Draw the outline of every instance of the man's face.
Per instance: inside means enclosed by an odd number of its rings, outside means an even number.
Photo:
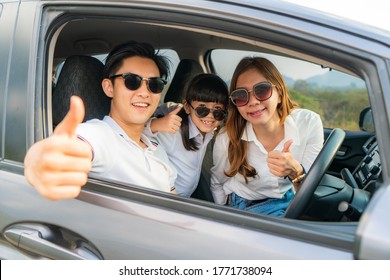
[[[124,78],[118,77],[112,82],[106,78],[103,82],[103,87],[107,95],[112,98],[111,109],[110,115],[120,126],[124,127],[139,125],[143,127],[146,122],[154,113],[159,103],[161,94],[152,93],[148,88],[146,80],[143,80],[139,88],[134,90],[131,90],[126,87]],[[119,74],[132,73],[144,78],[151,78],[160,77],[160,73],[158,68],[154,61],[145,57],[134,56],[124,60],[122,65],[114,75]],[[109,86],[105,87],[104,83]]]

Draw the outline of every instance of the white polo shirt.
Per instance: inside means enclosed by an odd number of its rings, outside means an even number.
[[[193,122],[190,116],[188,116],[189,124],[189,138],[195,140],[198,144],[198,151],[192,151],[186,150],[183,144],[181,132],[179,131],[174,134],[164,133],[152,133],[150,129],[150,121],[144,131],[148,137],[162,145],[166,152],[171,163],[177,171],[177,177],[175,184],[177,194],[183,196],[190,197],[195,190],[198,184],[200,178],[203,159],[204,158],[208,143],[210,142],[213,137],[213,132],[209,132],[203,137],[199,130]]]
[[[243,135],[241,139],[248,142],[248,163],[255,168],[258,174],[255,178],[249,176],[246,184],[244,177],[238,173],[233,177],[228,177],[223,173],[231,168],[228,158],[228,147],[229,141],[226,130],[218,134],[214,145],[213,156],[213,166],[211,170],[211,189],[215,202],[219,204],[225,204],[227,195],[233,193],[249,200],[258,200],[268,198],[281,198],[292,186],[291,182],[287,179],[273,175],[269,170],[266,162],[268,153],[263,146],[257,139],[251,123],[247,122]],[[296,160],[308,171],[323,146],[324,135],[322,122],[319,115],[314,112],[304,109],[295,109],[286,119],[284,125],[284,139],[279,143],[275,149],[277,151],[282,151],[285,143],[289,138],[293,140],[290,150]]]
[[[154,144],[143,134],[141,138],[148,148],[141,148],[137,143],[130,139],[118,124],[110,116],[105,116],[103,120],[94,119],[86,122],[79,125],[76,132],[80,139],[84,140],[91,145],[93,154],[91,174],[95,174],[101,177],[139,186],[167,192],[170,192],[176,178],[176,172],[170,165],[168,158],[164,150],[156,144]]]

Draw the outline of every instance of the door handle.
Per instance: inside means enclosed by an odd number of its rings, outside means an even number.
[[[343,157],[347,154],[348,150],[348,148],[343,146],[341,146],[337,152],[336,155],[336,157]]]
[[[51,259],[72,260],[99,260],[103,258],[98,251],[86,241],[73,233],[69,231],[52,226],[32,223],[27,223],[23,224],[18,224],[8,227],[4,232],[4,236],[6,240],[15,246],[31,253]]]

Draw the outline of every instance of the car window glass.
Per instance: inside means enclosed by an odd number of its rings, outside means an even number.
[[[318,113],[321,117],[325,128],[333,128],[338,127],[350,131],[360,131],[358,122],[360,113],[364,108],[369,107],[368,95],[365,83],[362,79],[333,69],[325,68],[320,65],[297,59],[263,53],[218,49],[211,52],[211,60],[217,73],[229,84],[233,73],[234,68],[242,57],[247,56],[261,56],[267,58],[273,62],[280,70],[285,80],[291,95],[294,100],[299,103],[300,107],[312,110]],[[226,63],[226,57],[229,57],[229,64]]]

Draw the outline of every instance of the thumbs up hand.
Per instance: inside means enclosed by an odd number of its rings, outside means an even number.
[[[282,152],[285,153],[290,152],[290,148],[293,142],[291,139],[287,141],[286,141],[283,148]]]
[[[24,161],[24,173],[27,180],[41,195],[49,199],[54,200],[64,199],[77,197],[81,191],[81,187],[87,182],[88,173],[91,168],[92,151],[90,146],[77,138],[76,131],[77,126],[83,121],[85,110],[82,100],[76,96],[72,96],[70,102],[70,109],[66,116],[56,128],[51,136],[38,142],[31,146],[26,155]]]
[[[272,151],[268,153],[267,164],[271,173],[279,177],[283,177],[288,176],[292,179],[296,178],[299,175],[303,173],[303,169],[299,162],[296,161],[290,151],[290,148],[293,142],[291,139],[286,141],[283,148],[281,152],[277,151]]]
[[[151,120],[150,128],[153,133],[159,132],[163,132],[173,134],[177,132],[180,128],[182,120],[181,116],[176,115],[182,110],[183,106],[182,104],[178,104],[178,106],[173,110],[163,117]]]

